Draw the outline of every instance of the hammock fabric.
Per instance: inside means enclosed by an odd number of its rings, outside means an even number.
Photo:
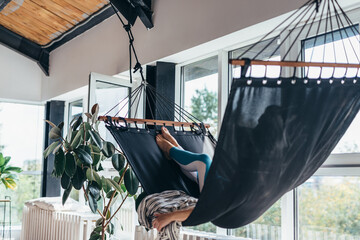
[[[248,79],[236,79],[233,84],[211,167],[197,205],[184,225],[196,225],[210,221],[219,227],[235,228],[251,222],[260,216],[285,193],[301,184],[313,174],[327,158],[358,112],[360,105],[360,83],[349,80],[342,84],[340,78],[331,84],[327,81],[320,84],[297,80],[297,84],[292,84],[290,80],[279,85],[276,80],[268,80],[267,86],[263,86],[262,79],[252,79],[252,84],[248,85]],[[146,192],[149,194],[161,192],[165,190],[182,190],[192,196],[198,197],[198,186],[183,175],[178,166],[165,158],[157,146],[155,140],[156,131],[124,127],[108,121],[107,127],[119,144]],[[174,131],[170,128],[171,133],[184,149],[195,152],[211,152],[212,141],[203,133]]]
[[[246,225],[260,216],[285,193],[305,182],[324,162],[345,132],[360,109],[360,95],[358,47],[351,46],[358,61],[350,63],[348,57],[342,68],[347,68],[343,78],[336,78],[334,63],[331,77],[325,78],[322,74],[323,63],[313,63],[321,67],[318,79],[308,79],[312,58],[306,63],[299,61],[303,58],[301,49],[294,59],[290,59],[290,51],[303,31],[303,39],[308,39],[312,30],[316,30],[313,42],[313,47],[329,42],[329,37],[323,33],[330,33],[330,42],[341,41],[345,47],[344,40],[358,35],[358,31],[351,22],[335,0],[325,0],[321,1],[311,0],[286,19],[289,23],[282,22],[274,31],[281,25],[284,30],[279,35],[285,36],[289,27],[294,26],[274,51],[267,49],[276,38],[272,40],[259,52],[250,57],[258,42],[246,49],[234,63],[242,66],[240,78],[234,79],[217,144],[203,126],[197,130],[183,131],[170,127],[170,132],[184,149],[199,153],[207,153],[212,156],[216,144],[212,165],[206,179],[204,187],[200,195],[196,184],[188,179],[174,162],[165,158],[155,143],[156,129],[132,127],[123,119],[122,123],[113,122],[109,117],[106,126],[120,146],[147,194],[157,193],[167,190],[180,190],[199,199],[195,209],[183,225],[196,225],[211,221],[219,227],[234,228]],[[132,106],[143,92],[148,102],[155,101],[179,121],[188,117],[190,122],[199,122],[194,117],[177,105],[159,94],[143,79],[143,84],[132,92],[129,98]],[[293,31],[296,35],[294,42],[282,57],[282,62],[285,66],[294,68],[292,72],[280,70],[280,76],[272,79],[267,77],[257,78],[252,77],[251,66],[257,61],[271,65],[270,58],[279,54],[279,47],[285,44]],[[349,74],[348,68],[355,68],[356,74],[348,78]],[[264,56],[267,51],[273,54]],[[326,29],[321,34],[319,29]],[[343,13],[342,19],[339,13]],[[347,55],[345,48],[343,52]]]
[[[155,141],[155,137],[160,131],[153,129],[141,129],[125,127],[119,125],[113,122],[108,121],[106,126],[122,149],[124,154],[130,163],[142,186],[147,194],[159,193],[168,190],[181,190],[190,195],[195,197],[199,197],[199,188],[198,184],[192,181],[184,175],[177,164],[173,161],[167,159],[160,150]],[[214,154],[215,143],[211,136],[200,131],[175,131],[172,127],[168,130],[176,139],[182,147],[186,150],[197,153],[205,153],[212,157]]]

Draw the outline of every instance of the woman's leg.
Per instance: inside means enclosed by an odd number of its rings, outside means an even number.
[[[201,191],[203,187],[205,180],[206,177],[211,165],[212,160],[210,158],[207,154],[202,154],[194,153],[181,149],[177,147],[172,147],[169,152],[169,156],[178,163],[182,169],[183,169],[188,172],[192,172],[196,171],[198,174],[198,182],[200,190]]]
[[[182,149],[180,145],[177,143],[176,139],[172,137],[168,130],[164,126],[162,129],[162,135],[158,135],[156,138],[157,143],[161,149],[167,156],[171,158],[177,162],[186,176],[193,180],[198,182],[200,190],[201,191],[203,187],[207,173],[210,167],[212,161],[207,154],[203,154],[193,153]],[[194,172],[197,172],[197,176],[194,176]]]

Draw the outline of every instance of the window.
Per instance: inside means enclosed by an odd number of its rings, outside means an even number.
[[[69,104],[68,122],[70,123],[73,119],[78,117],[81,116],[82,116],[83,110],[83,100],[81,99],[79,100],[77,100],[70,103]]]
[[[360,216],[359,212],[360,206],[360,177],[342,176],[314,176],[298,188],[299,214],[299,240],[310,240],[314,239],[318,240],[335,239],[347,239],[351,240],[360,239]]]
[[[360,163],[359,159],[360,143],[360,113],[355,119],[324,165],[315,175],[302,185],[286,194],[266,212],[254,222],[244,227],[228,230],[228,235],[247,239],[274,240],[287,239],[306,240],[344,239],[355,240],[360,239],[360,217],[359,213],[360,191]],[[314,38],[305,39],[297,45],[302,46],[303,60],[318,62],[325,56],[328,61],[357,63],[359,62],[352,49],[360,49],[358,29],[358,25],[353,27],[335,31],[332,33],[320,36],[314,46]],[[218,72],[224,72],[224,63],[218,63],[217,56],[182,66],[182,102],[186,109],[194,114],[195,103],[201,90],[219,87],[217,82]],[[264,52],[257,59],[280,61],[282,49],[278,49],[279,43],[279,37],[263,41],[241,57],[248,58],[253,58],[265,45],[270,44],[270,51]],[[316,68],[303,68],[303,74],[308,74],[308,78],[318,78],[320,74],[323,78],[331,77],[334,72],[334,77],[352,77],[358,75],[356,71],[349,69],[339,69],[335,71],[324,68],[322,72]],[[280,68],[271,66],[255,66],[247,71],[247,76],[275,78],[280,75]],[[202,231],[219,232],[217,228],[210,224],[204,224],[193,228]],[[229,52],[229,58],[236,58],[250,48],[246,46]],[[235,78],[241,77],[241,68],[230,66],[230,75]],[[222,92],[216,92],[220,100]],[[348,52],[347,58],[343,53]]]
[[[242,237],[252,239],[258,239],[281,240],[281,200],[278,200],[276,203],[254,222],[243,227],[233,230],[234,236],[238,237]]]
[[[73,121],[72,120],[81,116],[82,116],[83,112],[83,101],[84,100],[80,99],[69,103],[68,110],[68,119],[67,123],[69,124]],[[80,200],[79,196],[80,198],[81,191],[74,189],[73,189],[70,194],[70,197],[75,200],[78,201]]]
[[[360,226],[359,203],[360,197],[359,156],[358,156],[360,140],[360,136],[358,131],[360,122],[360,116],[359,113],[333,151],[331,156],[319,171],[297,189],[298,197],[299,240],[346,239],[353,240],[360,239]],[[321,62],[325,57],[327,61],[334,62],[341,62],[360,63],[352,48],[359,49],[359,42],[358,25],[322,35],[316,40],[312,38],[303,41],[303,58],[307,61]],[[353,77],[357,75],[357,71],[353,69],[338,69],[324,68],[323,70],[314,67],[304,69],[304,73],[310,78],[332,78]],[[347,52],[347,56],[343,53]]]
[[[4,186],[0,183],[0,199],[4,199],[5,196],[10,196],[12,201],[12,221],[13,225],[21,225],[23,205],[25,201],[40,197],[41,182],[42,160],[44,129],[44,107],[39,105],[11,103],[0,102],[0,144],[2,148],[1,152],[6,156],[11,156],[10,165],[20,167],[24,170],[19,174],[19,178],[16,191],[5,190]]]
[[[303,59],[308,62],[325,62],[348,63],[360,63],[359,54],[355,54],[356,49],[358,51],[360,46],[358,33],[359,25],[354,25],[356,26],[346,28],[304,40],[302,44],[303,46]],[[311,68],[305,67],[305,76],[312,78],[317,78],[321,75],[322,78],[329,78],[333,76],[338,78],[347,77],[353,77],[358,74],[357,69],[336,68],[338,69],[329,68],[309,67]]]
[[[346,28],[322,35],[317,38],[314,37],[303,41],[303,57],[305,61],[318,62],[322,62],[324,58],[328,62],[335,62],[339,63],[343,62],[356,63],[360,62],[353,49],[360,49],[359,36],[358,31],[359,25],[355,26]],[[333,153],[351,153],[360,152],[360,131],[359,133],[360,125],[360,115],[358,115],[336,147],[333,151]],[[321,72],[321,69],[316,67],[305,68],[304,73],[310,78],[318,78],[320,75],[324,78],[329,78],[333,75],[338,78],[347,77],[353,77],[358,74],[356,69],[352,69],[338,68],[335,70],[331,68],[324,68]]]
[[[104,115],[108,111],[114,107],[114,105],[120,102],[129,95],[130,88],[122,86],[118,84],[97,80],[96,83],[96,88],[95,93],[96,101],[99,105],[99,116]],[[129,101],[124,101],[123,104],[118,105],[116,109],[111,112],[114,116],[118,114],[121,116],[125,116],[126,113],[128,113],[130,104],[125,103]],[[99,125],[99,131],[102,136],[106,136],[105,139],[109,141],[113,139],[113,138],[103,125]],[[116,142],[112,141],[114,144]]]
[[[218,122],[218,56],[208,58],[182,67],[182,104],[185,109],[201,121],[211,125],[210,131],[215,136],[217,136]],[[192,227],[187,227],[190,229],[207,232],[216,233],[217,229],[216,226],[211,223],[207,223]]]
[[[210,130],[213,135],[217,137],[218,121],[218,57],[216,56],[187,65],[182,68],[183,89],[182,98],[182,102],[185,109],[201,121],[205,123],[209,123],[211,126]]]
[[[279,37],[276,37],[263,41],[252,48],[251,49],[252,45],[243,47],[230,52],[230,58],[235,59],[241,56],[241,58],[247,58],[251,59],[255,57],[265,46],[267,50],[259,54],[256,58],[261,60],[280,61],[281,59],[280,55],[279,42],[280,41]],[[269,66],[265,67],[265,66],[256,65],[251,67],[250,67],[248,71],[246,76],[249,76],[251,74],[252,77],[263,77],[265,76],[269,78],[277,78],[280,74],[280,67],[276,66]],[[241,66],[233,66],[232,69],[232,78],[241,78]]]

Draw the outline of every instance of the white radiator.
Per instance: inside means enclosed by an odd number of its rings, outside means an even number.
[[[25,204],[23,211],[22,225],[21,240],[88,240],[91,232],[95,224],[96,219],[98,219],[98,216],[88,212],[79,212],[59,210],[55,208],[44,207],[44,204],[33,204],[33,202],[29,202]]]
[[[183,229],[180,232],[180,240],[225,240],[229,239],[236,240],[245,240],[244,238],[240,238],[231,236],[219,235],[212,233],[202,232],[193,230]],[[155,240],[157,236],[157,231],[153,229],[149,231],[145,231],[147,230],[142,226],[136,226],[135,236],[135,240]]]

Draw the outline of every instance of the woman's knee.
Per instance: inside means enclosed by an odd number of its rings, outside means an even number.
[[[200,154],[199,157],[200,159],[199,160],[203,162],[207,167],[208,168],[209,168],[212,162],[211,158],[206,154]]]

